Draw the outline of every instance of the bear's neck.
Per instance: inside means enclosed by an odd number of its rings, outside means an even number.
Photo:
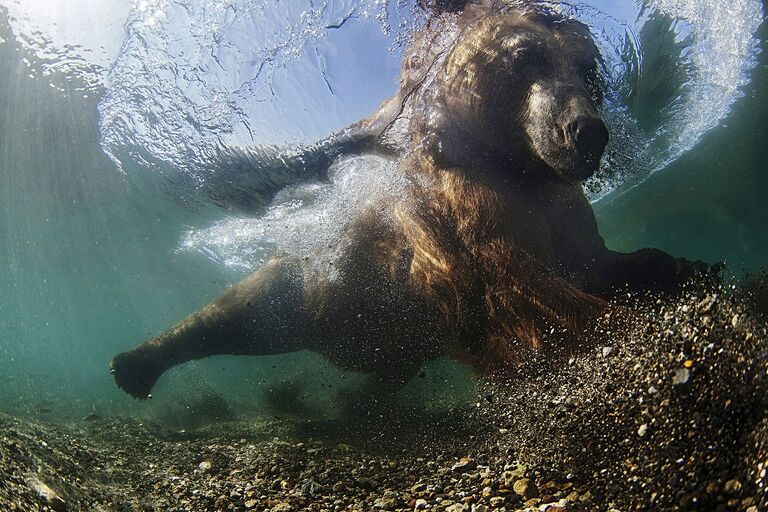
[[[435,225],[442,225],[446,231],[454,231],[456,242],[465,247],[476,247],[493,240],[503,240],[512,243],[545,264],[556,264],[558,259],[551,241],[551,224],[550,205],[562,203],[562,194],[579,185],[570,185],[558,180],[547,179],[536,173],[523,173],[507,166],[479,164],[471,167],[458,166],[444,167],[439,160],[428,155],[417,155],[415,165],[410,166],[417,174],[416,182],[425,183],[418,197],[429,198],[422,203]]]

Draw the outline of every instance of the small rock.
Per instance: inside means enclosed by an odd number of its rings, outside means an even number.
[[[647,424],[643,424],[638,428],[637,432],[638,436],[643,437],[645,436],[648,430],[648,426]]]
[[[293,511],[293,507],[288,503],[283,502],[277,504],[271,508],[271,512],[291,512]]]
[[[397,501],[392,498],[386,498],[382,497],[375,500],[373,506],[378,509],[385,510],[391,510],[397,507]]]
[[[602,348],[602,356],[605,358],[609,357],[613,354],[614,350],[614,348],[609,346],[606,346]]]
[[[701,300],[697,305],[697,308],[703,313],[707,313],[711,311],[714,304],[716,300],[715,296],[710,295]]]
[[[740,481],[736,479],[732,479],[727,481],[724,485],[723,489],[726,494],[732,495],[736,494],[741,491],[742,485]]]
[[[356,478],[355,483],[361,488],[367,490],[373,490],[376,486],[376,484],[370,478],[362,477],[357,479]]]
[[[674,385],[678,386],[686,384],[689,382],[691,371],[687,368],[680,368],[675,370],[672,381]]]
[[[460,503],[455,503],[445,508],[445,512],[464,512],[468,510],[468,506]]]
[[[254,507],[258,502],[258,501],[254,499],[250,499],[250,500],[245,501],[244,506],[249,509]]]
[[[42,481],[37,476],[33,476],[26,479],[27,485],[35,491],[41,499],[43,499],[50,508],[57,512],[66,512],[68,509],[66,502],[60,497],[58,493]]]
[[[476,468],[476,464],[474,460],[470,457],[463,457],[456,463],[452,466],[451,470],[455,472],[459,472],[461,473],[465,472],[470,471]]]
[[[212,463],[211,462],[206,460],[207,461],[204,461],[200,462],[198,466],[201,472],[206,472],[210,471],[212,467]]]
[[[491,507],[496,508],[500,507],[504,504],[505,498],[501,496],[497,496],[490,499],[490,503]]]
[[[397,507],[399,500],[397,493],[391,490],[387,490],[382,497],[379,498],[374,501],[374,508],[385,510],[391,510]]]
[[[527,467],[524,465],[518,465],[512,470],[506,470],[502,475],[502,481],[507,487],[511,487],[515,481],[521,478],[524,478],[527,472]]]
[[[487,505],[481,504],[474,504],[473,506],[472,504],[471,512],[487,512],[489,511],[489,507]]]
[[[539,512],[566,512],[566,508],[558,503],[548,503],[539,506]]]
[[[415,503],[414,510],[422,510],[426,509],[428,504],[426,500],[422,498],[418,499],[417,499]]]
[[[539,495],[538,489],[535,485],[529,478],[523,478],[516,481],[513,486],[513,491],[518,495],[522,497],[527,500],[538,497]]]

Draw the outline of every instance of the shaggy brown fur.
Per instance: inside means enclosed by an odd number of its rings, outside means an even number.
[[[510,236],[509,229],[499,219],[510,218],[509,197],[481,180],[468,178],[463,168],[440,168],[429,155],[418,153],[413,158],[415,172],[427,175],[413,181],[429,182],[415,193],[421,203],[409,214],[399,213],[398,220],[413,252],[409,278],[411,283],[439,306],[443,320],[458,337],[453,355],[489,373],[520,363],[527,351],[543,349],[542,332],[546,326],[579,332],[608,305],[603,300],[578,290],[534,258]],[[576,336],[568,341],[577,343]]]
[[[306,349],[317,351],[343,367],[374,373],[381,382],[403,381],[427,360],[446,353],[489,374],[515,366],[533,351],[574,351],[584,339],[585,330],[609,307],[606,299],[618,288],[674,289],[695,273],[708,271],[708,265],[675,258],[651,248],[624,255],[606,249],[579,181],[596,170],[608,136],[600,117],[599,53],[583,25],[545,10],[523,10],[501,1],[456,2],[426,2],[439,14],[419,33],[405,59],[400,92],[373,116],[351,127],[344,142],[373,138],[376,142],[369,150],[391,155],[409,187],[401,197],[382,201],[353,219],[339,244],[338,277],[322,274],[301,259],[278,255],[259,270],[169,331],[113,358],[111,366],[118,385],[136,397],[146,398],[159,375],[174,364],[215,354],[270,354]]]

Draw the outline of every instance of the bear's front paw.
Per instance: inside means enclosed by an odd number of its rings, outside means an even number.
[[[679,259],[677,262],[677,269],[676,274],[678,281],[682,284],[693,279],[703,284],[711,284],[716,286],[722,283],[722,273],[725,268],[725,263],[719,262],[711,265],[701,261],[692,261],[685,259]]]
[[[158,368],[146,355],[136,351],[130,351],[121,353],[114,357],[110,363],[110,371],[113,375],[118,386],[126,392],[138,399],[144,399],[151,398],[150,392],[156,381],[162,372]]]

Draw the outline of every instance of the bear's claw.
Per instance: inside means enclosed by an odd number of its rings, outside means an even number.
[[[114,357],[110,363],[110,372],[114,377],[117,385],[126,392],[138,399],[143,400],[151,397],[150,391],[162,372],[158,370],[156,366],[142,354],[135,351],[131,351],[121,353]]]

